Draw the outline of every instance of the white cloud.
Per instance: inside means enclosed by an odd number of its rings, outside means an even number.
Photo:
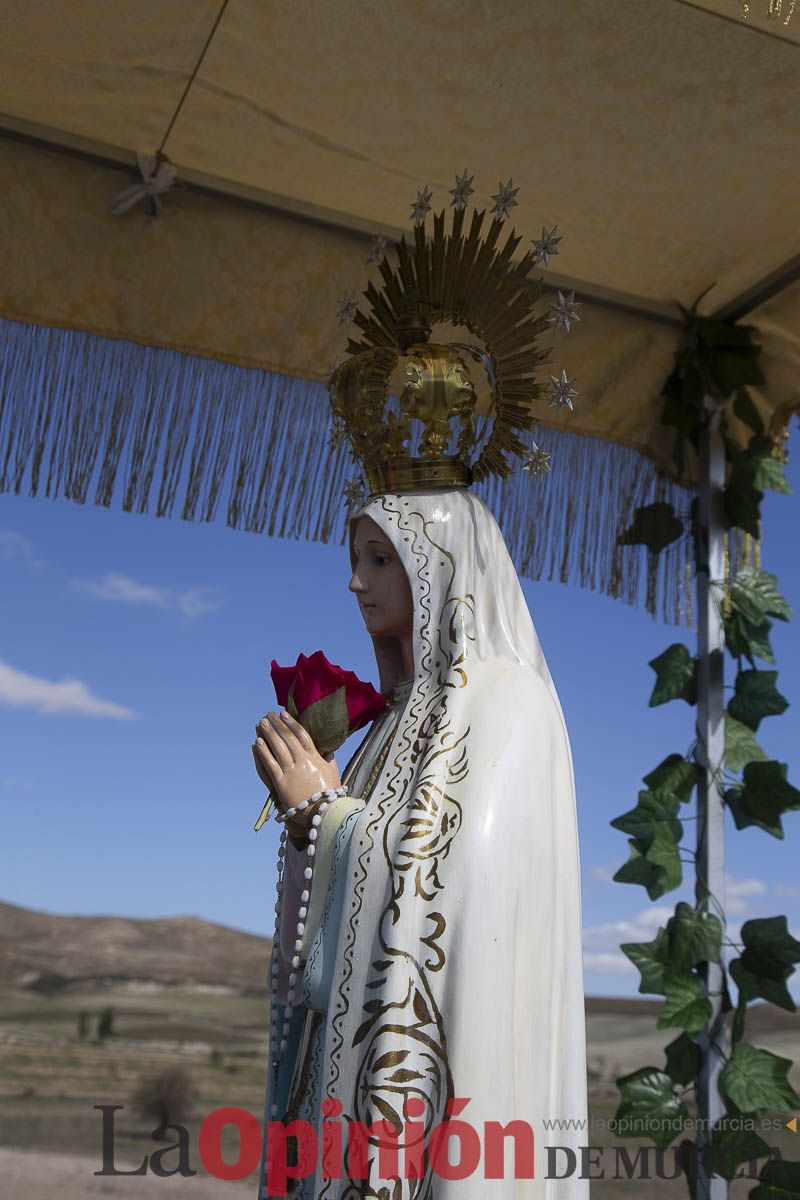
[[[800,886],[796,885],[791,885],[777,884],[773,886],[773,890],[776,896],[787,899],[800,900]]]
[[[32,542],[14,530],[0,530],[0,553],[6,558],[14,558],[21,559],[29,566],[33,568],[39,568],[44,565],[43,560],[40,559]]]
[[[766,895],[767,887],[763,881],[753,878],[740,878],[726,874],[725,885],[725,910],[728,915],[742,915],[752,910],[749,901],[753,897]]]
[[[588,869],[591,876],[603,882],[613,882],[613,876],[615,872],[608,868],[601,865],[593,865]]]
[[[621,944],[652,941],[658,929],[665,926],[674,913],[674,905],[668,906],[661,904],[644,909],[631,918],[599,925],[585,927],[583,933],[584,957],[584,971],[608,974],[625,974],[637,970],[619,948]],[[752,898],[765,895],[768,889],[763,881],[753,878],[742,878],[727,875],[725,888],[726,896],[727,938],[738,942],[740,935],[740,922],[730,920],[753,911],[750,904]],[[592,876],[603,881],[611,880],[611,872],[603,866],[595,865],[589,869]],[[800,888],[784,887],[783,893],[800,899]],[[674,900],[685,899],[694,905],[694,898],[677,894]],[[726,949],[726,957],[734,956],[739,952]],[[776,893],[781,894],[776,886]]]
[[[583,959],[584,971],[606,974],[633,975],[638,975],[637,969],[634,965],[621,951],[615,953],[607,952],[584,952]]]
[[[82,681],[75,679],[53,681],[19,671],[0,660],[0,703],[12,707],[33,709],[38,712],[50,714],[55,713],[119,719],[131,719],[136,717],[136,712],[115,702],[95,696]]]
[[[583,928],[584,970],[598,972],[616,974],[638,973],[635,967],[619,948],[622,943],[652,941],[658,929],[665,925],[674,912],[673,906],[655,905],[641,911],[632,918]]]
[[[218,588],[197,586],[181,590],[145,584],[119,573],[108,573],[98,580],[72,579],[72,585],[75,589],[108,601],[149,605],[166,610],[178,611],[190,619],[220,609],[223,604],[223,598]]]
[[[652,940],[657,930],[666,923],[673,914],[675,908],[665,905],[653,905],[641,911],[631,918],[584,928],[583,935],[584,948],[595,951],[616,950],[621,942]]]

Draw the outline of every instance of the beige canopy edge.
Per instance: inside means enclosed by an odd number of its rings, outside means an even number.
[[[117,493],[125,509],[209,521],[223,506],[228,525],[279,535],[343,541],[345,516],[341,496],[349,465],[341,455],[330,470],[327,399],[322,383],[343,336],[330,315],[353,276],[366,276],[363,236],[187,190],[173,193],[158,220],[137,212],[123,219],[109,217],[106,205],[119,186],[119,171],[12,140],[0,138],[0,177],[10,229],[0,287],[0,316],[6,318],[2,351],[4,415],[0,415],[1,489],[91,499],[107,505]],[[564,360],[583,385],[574,427],[544,417],[554,474],[539,485],[522,476],[484,488],[522,574],[594,587],[673,621],[692,621],[690,581],[681,544],[645,564],[641,550],[615,545],[636,504],[664,498],[685,511],[688,493],[667,476],[669,448],[651,404],[651,425],[641,421],[646,406],[622,402],[630,394],[653,395],[671,367],[678,330],[663,320],[631,316],[587,301],[577,331],[562,343]],[[731,560],[740,561],[743,546],[731,539]]]

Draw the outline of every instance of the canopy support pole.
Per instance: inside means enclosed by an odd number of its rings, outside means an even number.
[[[723,496],[725,483],[725,448],[719,425],[721,413],[717,402],[709,397],[706,406],[707,416],[700,433],[699,523],[702,537],[707,540],[707,555],[700,550],[696,580],[698,621],[697,635],[697,740],[696,757],[702,769],[698,787],[695,896],[699,910],[714,912],[725,929],[725,813],[722,795],[725,740],[723,692],[724,680],[724,636],[721,607],[723,598],[714,585],[724,578]],[[717,1080],[723,1065],[727,1032],[722,1003],[722,966],[709,961],[700,966],[713,1012],[709,1024],[699,1037],[701,1063],[698,1081],[697,1107],[701,1123],[697,1140],[698,1148],[711,1141],[710,1128],[724,1113]],[[722,1177],[712,1177],[713,1164],[698,1153],[696,1200],[727,1200],[729,1183]]]

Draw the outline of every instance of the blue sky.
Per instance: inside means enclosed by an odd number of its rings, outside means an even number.
[[[56,913],[115,914],[144,917],[188,914],[266,935],[273,929],[275,824],[253,834],[263,792],[252,763],[253,725],[273,704],[269,662],[293,663],[298,653],[323,648],[331,660],[375,680],[371,647],[347,584],[349,573],[345,548],[272,539],[211,525],[198,525],[49,500],[0,495],[0,729],[0,808],[3,822],[0,899]],[[575,762],[581,842],[586,991],[593,995],[635,995],[640,978],[617,948],[621,941],[650,940],[680,898],[691,899],[690,886],[653,904],[641,888],[609,881],[628,854],[626,838],[608,822],[635,805],[640,779],[670,752],[684,752],[692,740],[694,710],[680,702],[648,709],[653,673],[647,662],[677,639],[693,644],[693,635],[605,597],[562,585],[524,582],[525,593],[565,711]],[[800,879],[797,871],[800,812],[786,815],[783,843],[757,830],[738,831],[728,822],[729,927],[734,934],[747,917],[787,914],[795,936],[800,935]],[[793,705],[784,715],[762,723],[759,740],[769,754],[789,764],[789,780],[800,787],[797,710],[800,699],[800,617],[773,630],[780,689]],[[797,552],[800,470],[795,462],[788,469],[793,496],[766,496],[763,565],[775,573],[790,605],[800,611],[800,569]]]

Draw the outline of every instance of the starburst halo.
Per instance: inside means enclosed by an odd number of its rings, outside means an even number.
[[[524,278],[539,261],[548,262],[561,240],[556,225],[543,231],[517,264],[511,258],[522,238],[512,230],[504,247],[497,244],[502,224],[518,201],[513,179],[498,185],[485,242],[491,253],[485,251],[479,235],[490,205],[466,218],[475,177],[465,167],[449,190],[452,232],[446,230],[447,207],[434,214],[433,231],[426,229],[425,217],[432,212],[433,189],[427,183],[410,206],[414,228],[410,246],[404,236],[390,246],[397,254],[396,264],[386,249],[387,236],[380,232],[371,245],[370,260],[379,265],[383,286],[370,285],[363,294],[368,304],[361,310],[353,292],[345,295],[340,308],[340,324],[355,322],[360,332],[348,341],[346,363],[332,372],[329,387],[333,409],[346,424],[346,436],[334,425],[330,434],[330,447],[337,451],[345,440],[361,477],[350,479],[342,491],[350,508],[381,489],[412,490],[423,480],[435,486],[468,486],[494,474],[504,478],[514,469],[513,456],[534,479],[549,474],[551,454],[534,443],[526,445],[519,435],[535,428],[533,405],[537,399],[571,411],[578,393],[565,371],[545,384],[534,380],[536,364],[548,362],[550,352],[537,349],[537,334],[549,322],[557,332],[580,320],[574,291],[559,291],[548,316],[537,316],[534,309],[543,281]],[[492,370],[487,372],[499,398],[488,439],[479,443],[464,424],[457,447],[441,454],[429,446],[425,453],[412,453],[402,416],[395,430],[382,410],[391,373],[404,353],[411,308],[423,324],[430,313],[432,329],[449,319],[457,326],[466,322],[472,336],[485,343]],[[446,355],[432,341],[431,372]],[[496,329],[498,311],[509,313],[508,326]],[[369,409],[353,398],[367,395],[375,402]],[[473,260],[481,263],[480,287],[472,266]],[[452,345],[451,350],[466,350],[466,346]],[[463,425],[464,412],[456,412]]]

